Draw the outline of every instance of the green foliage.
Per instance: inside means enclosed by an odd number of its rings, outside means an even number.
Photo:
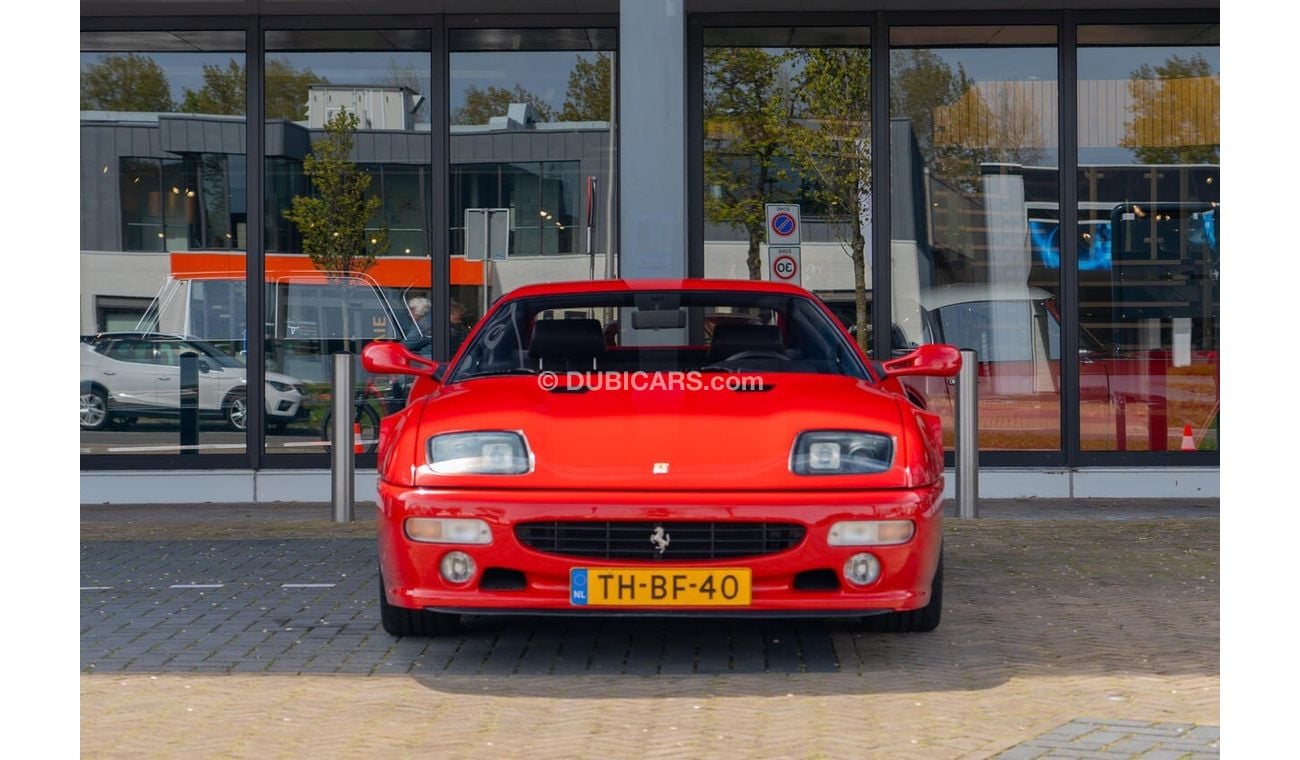
[[[559,117],[560,121],[609,121],[611,117],[611,86],[612,58],[608,53],[598,52],[592,60],[579,55],[575,64],[569,75],[566,93],[566,98]]]
[[[203,87],[196,91],[185,87],[180,110],[189,113],[235,115],[243,115],[246,110],[246,92],[244,69],[233,57],[225,68],[215,64],[202,64]]]
[[[470,124],[486,124],[493,116],[506,116],[510,103],[528,103],[532,105],[536,121],[545,122],[555,121],[555,109],[539,96],[527,90],[521,84],[517,84],[511,89],[490,86],[485,89],[473,85],[466,90],[462,106],[452,113],[452,123],[461,125]]]
[[[797,97],[802,107],[800,128],[789,131],[789,139],[795,165],[806,178],[811,179],[811,192],[828,210],[828,221],[837,236],[848,248],[854,274],[856,337],[860,347],[867,348],[870,321],[867,305],[867,267],[864,230],[871,220],[871,96],[870,51],[864,48],[809,48],[798,51],[800,70],[796,77]]]
[[[312,151],[304,161],[303,169],[314,190],[311,196],[294,196],[290,209],[283,211],[283,216],[297,226],[303,241],[303,250],[318,269],[333,276],[365,272],[389,249],[387,223],[367,233],[366,226],[382,205],[382,198],[365,193],[371,182],[371,176],[357,167],[350,158],[359,117],[342,109],[325,123],[325,138],[313,142]]]
[[[246,76],[244,67],[232,57],[225,67],[214,64],[204,64],[202,68],[203,86],[197,91],[185,88],[180,110],[189,113],[240,115],[246,114]],[[264,73],[266,118],[300,121],[306,118],[308,91],[311,85],[329,83],[326,79],[317,75],[309,69],[298,71],[285,59],[267,59]]]
[[[1173,55],[1158,67],[1144,64],[1132,72],[1128,86],[1133,101],[1130,107],[1132,116],[1120,145],[1133,149],[1139,161],[1150,164],[1219,164],[1219,79],[1204,56],[1198,53],[1189,58]]]
[[[80,110],[130,111],[141,112],[170,112],[173,108],[169,82],[161,66],[150,57],[134,53],[106,55],[97,63],[85,67],[81,72],[80,91]]]
[[[764,278],[760,246],[765,234],[765,203],[775,201],[774,193],[778,184],[789,179],[789,135],[792,129],[793,93],[785,68],[793,54],[753,48],[706,48],[704,56],[704,111],[705,133],[704,170],[706,189],[704,201],[706,218],[745,230],[748,238],[747,267],[750,279]]]

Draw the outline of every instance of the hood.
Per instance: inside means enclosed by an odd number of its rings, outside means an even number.
[[[741,490],[909,487],[906,431],[916,426],[896,397],[862,380],[841,376],[772,373],[762,377],[764,390],[602,389],[552,391],[541,388],[535,375],[484,378],[448,385],[429,397],[424,407],[415,445],[411,446],[416,484],[430,487],[607,489],[620,490]],[[423,467],[427,438],[438,433],[479,430],[510,430],[522,432],[535,459],[533,472],[514,476],[440,476]],[[870,475],[796,476],[788,471],[792,447],[799,432],[830,429],[875,432],[895,437],[894,466],[887,472]]]
[[[303,383],[300,379],[290,376],[274,372],[268,372],[265,373],[265,379],[268,381],[274,381],[285,384],[292,385],[300,385]]]

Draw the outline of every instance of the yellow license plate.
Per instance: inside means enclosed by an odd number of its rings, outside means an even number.
[[[748,606],[751,602],[751,570],[746,568],[575,568],[571,570],[571,604],[578,606]]]

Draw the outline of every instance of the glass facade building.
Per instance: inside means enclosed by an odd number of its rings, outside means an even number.
[[[616,277],[639,270],[619,241],[632,219],[621,209],[622,155],[638,156],[618,84],[639,69],[618,50],[633,29],[620,26],[619,2],[593,3],[593,12],[541,15],[504,3],[485,16],[447,4],[443,14],[387,2],[384,16],[353,15],[346,7],[287,1],[282,3],[147,3],[83,3],[81,43],[81,470],[320,470],[328,466],[329,356],[394,338],[435,359],[448,359],[493,299],[525,283]],[[1136,11],[950,9],[848,11],[829,1],[742,14],[717,3],[684,3],[683,82],[665,85],[682,100],[686,160],[681,275],[768,279],[765,203],[798,204],[802,216],[801,284],[822,298],[869,354],[883,360],[930,341],[950,343],[979,352],[981,460],[984,465],[1045,468],[1217,466],[1219,418],[1219,64],[1217,4]],[[358,367],[355,395],[363,440],[405,397],[403,381],[368,375]],[[467,248],[471,209],[509,209],[508,258],[481,262]],[[180,425],[180,363],[198,356],[198,430]],[[916,397],[951,420],[952,386],[919,380],[909,386]]]

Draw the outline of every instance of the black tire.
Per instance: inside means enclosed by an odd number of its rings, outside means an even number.
[[[939,626],[942,609],[943,559],[942,549],[932,586],[930,601],[925,607],[905,612],[893,612],[868,616],[863,618],[862,623],[863,629],[869,632],[888,633],[918,633],[931,632]]]
[[[400,637],[433,637],[452,634],[460,630],[460,615],[402,608],[390,604],[387,600],[382,575],[379,580],[381,625],[388,634]]]
[[[361,403],[355,406],[353,422],[360,425],[360,434],[356,439],[371,441],[363,446],[361,453],[375,453],[377,449],[377,442],[380,419],[379,415],[369,404]],[[320,433],[321,440],[327,442],[323,449],[327,454],[332,452],[332,409],[328,409],[324,416]]]
[[[109,411],[106,393],[100,388],[83,388],[80,395],[80,406],[81,410],[80,423],[80,429],[96,431],[108,427],[112,418]]]
[[[223,409],[226,422],[235,431],[242,432],[246,430],[248,413],[246,391],[241,388],[230,393],[225,400]]]

